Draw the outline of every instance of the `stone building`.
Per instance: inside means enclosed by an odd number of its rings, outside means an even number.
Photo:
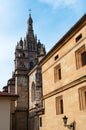
[[[43,110],[44,108],[44,114],[39,114],[40,120],[40,130],[65,130],[69,129],[74,130],[82,130],[80,129],[86,130],[86,81],[86,13],[68,32],[64,35],[48,53],[40,63],[40,64],[42,71],[43,95],[42,99],[44,103]],[[68,121],[68,122],[65,121],[69,120]],[[64,118],[64,123],[63,121]]]
[[[20,41],[17,44],[15,51],[15,61],[14,59],[15,66],[13,74],[11,79],[8,80],[7,86],[3,87],[3,91],[5,91],[19,95],[19,97],[17,101],[16,100],[15,105],[12,101],[11,104],[11,130],[38,130],[38,129],[37,121],[39,124],[38,120],[38,116],[36,120],[35,119],[35,116],[34,116],[31,118],[29,118],[29,103],[31,100],[33,104],[35,104],[30,108],[34,109],[34,106],[37,102],[38,104],[41,97],[42,93],[41,95],[42,86],[41,81],[42,83],[41,74],[41,69],[38,65],[38,64],[43,57],[44,57],[46,53],[44,45],[39,41],[41,40],[37,40],[37,36],[34,35],[33,26],[33,21],[31,15],[32,14],[29,14],[29,18],[27,23],[28,25],[27,34],[23,41],[21,37]],[[33,69],[35,69],[34,78],[32,83],[32,81],[30,81],[30,79],[34,77],[33,76],[31,76],[31,73]],[[34,122],[31,123],[32,119],[33,117],[33,122],[34,120],[35,120],[37,126],[37,128],[33,127],[34,123],[33,125]],[[35,100],[34,93],[34,92],[38,94],[36,94],[36,98]],[[32,98],[30,101],[29,96],[30,98],[30,94],[32,94],[31,97]],[[38,81],[38,79],[40,76],[40,81]],[[31,86],[28,85],[32,84],[31,85]],[[34,115],[35,111],[34,112],[33,114]],[[32,93],[29,92],[31,91]],[[28,124],[32,124],[30,125]]]
[[[86,14],[66,33],[46,55],[45,47],[44,46],[40,41],[41,40],[37,40],[37,36],[34,35],[33,26],[33,21],[30,13],[29,15],[28,24],[28,28],[26,36],[23,41],[21,37],[20,41],[17,44],[15,51],[15,61],[14,59],[15,66],[14,71],[11,78],[8,81],[7,86],[3,87],[3,91],[18,94],[19,96],[18,100],[14,103],[15,102],[11,101],[11,123],[10,130],[65,130],[68,128],[72,130],[82,130],[80,129],[86,130],[86,124],[85,126],[86,118],[86,63]],[[63,119],[68,119],[68,123],[64,124]]]

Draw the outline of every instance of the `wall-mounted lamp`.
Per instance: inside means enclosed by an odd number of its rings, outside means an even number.
[[[62,119],[63,119],[64,125],[66,127],[70,129],[71,130],[75,130],[75,121],[68,125],[67,123],[68,117],[64,116]]]

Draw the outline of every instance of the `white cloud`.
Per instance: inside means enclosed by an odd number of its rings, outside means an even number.
[[[43,2],[52,6],[53,6],[54,9],[57,9],[59,7],[67,7],[72,9],[77,10],[77,8],[80,8],[81,4],[81,0],[40,0],[38,1]]]

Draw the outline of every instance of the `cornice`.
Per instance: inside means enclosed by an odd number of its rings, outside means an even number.
[[[68,84],[61,87],[47,94],[42,97],[42,100],[44,100],[57,94],[67,90],[76,86],[77,85],[82,83],[86,81],[86,75],[84,75],[84,76],[77,79],[73,81]]]

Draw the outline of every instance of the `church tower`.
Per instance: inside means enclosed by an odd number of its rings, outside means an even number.
[[[16,124],[16,130],[27,130],[28,122],[28,116],[29,100],[29,79],[28,74],[38,63],[45,55],[46,53],[44,45],[38,40],[37,41],[37,36],[34,35],[33,26],[33,21],[31,15],[32,14],[29,14],[29,18],[27,23],[28,25],[27,33],[25,38],[24,39],[23,41],[21,37],[20,41],[17,44],[15,51],[15,61],[14,59],[15,65],[14,75],[15,79],[15,93],[19,95],[19,97],[17,101],[16,102],[16,110],[15,114]]]
[[[22,38],[20,40],[17,44],[15,52],[15,70],[21,69],[21,70],[23,69],[28,71],[32,69],[42,57],[46,54],[44,45],[42,44],[41,43],[39,39],[37,42],[37,36],[34,36],[33,25],[33,21],[31,15],[32,14],[29,14],[29,18],[27,24],[28,22],[28,28],[26,36],[26,39],[25,37],[23,41]]]

